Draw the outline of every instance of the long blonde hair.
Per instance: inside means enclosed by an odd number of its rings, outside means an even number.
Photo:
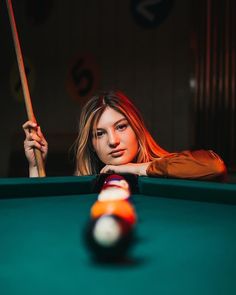
[[[85,105],[82,110],[79,123],[79,131],[76,143],[76,168],[75,175],[86,175],[97,174],[104,165],[100,160],[94,150],[92,144],[92,132],[102,114],[107,107],[111,108],[125,116],[136,135],[138,141],[139,147],[138,153],[135,160],[138,163],[145,163],[168,154],[170,154],[160,147],[155,141],[145,126],[144,122],[139,112],[130,99],[128,99],[126,95],[120,91],[111,91],[107,92],[104,92],[98,95],[93,96]]]

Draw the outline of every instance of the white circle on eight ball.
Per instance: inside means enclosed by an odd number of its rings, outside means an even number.
[[[158,26],[166,19],[170,12],[173,6],[174,2],[174,0],[131,0],[130,6],[131,10],[131,12],[137,24],[144,28],[149,29],[150,29],[154,28]]]

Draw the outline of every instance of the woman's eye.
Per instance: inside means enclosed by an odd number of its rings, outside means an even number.
[[[96,137],[101,137],[104,133],[104,131],[97,131],[96,133]]]
[[[118,126],[117,124],[117,128],[116,126],[117,130],[121,130],[121,131],[126,129],[128,125],[129,124],[119,124]]]

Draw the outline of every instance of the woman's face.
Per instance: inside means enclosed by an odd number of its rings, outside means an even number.
[[[129,124],[125,116],[111,108],[107,107],[101,116],[97,124],[93,129],[93,136],[92,141],[93,147],[96,153],[99,158],[104,164],[115,165],[120,165],[129,163],[133,161],[136,156],[138,152],[138,141],[136,136],[132,128]]]

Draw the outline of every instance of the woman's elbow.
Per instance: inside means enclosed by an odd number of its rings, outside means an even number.
[[[227,170],[226,166],[222,160],[221,159],[219,160],[214,160],[214,162],[212,166],[213,170],[214,179],[220,181],[225,181],[227,176]]]

